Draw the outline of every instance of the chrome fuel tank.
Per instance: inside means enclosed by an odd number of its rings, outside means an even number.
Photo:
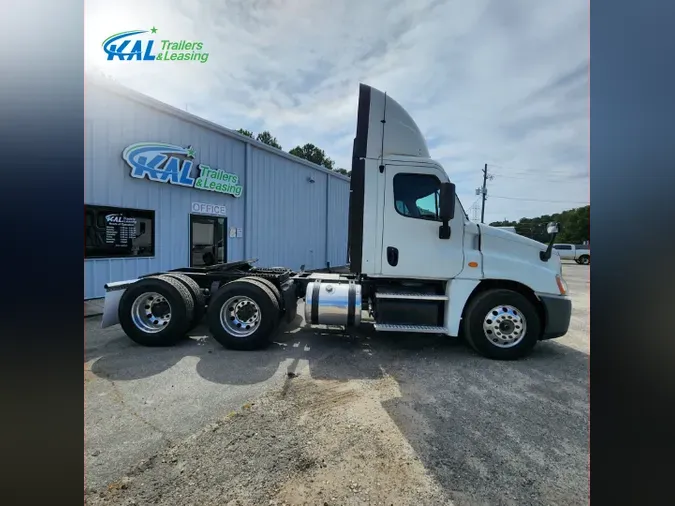
[[[317,324],[350,326],[359,326],[361,321],[362,297],[362,286],[354,281],[343,282],[325,281],[311,281],[307,286],[305,300],[305,322],[313,325]]]

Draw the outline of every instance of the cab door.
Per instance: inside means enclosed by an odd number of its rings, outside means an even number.
[[[442,223],[439,217],[439,204],[441,179],[427,167],[421,167],[409,165],[386,165],[385,170],[385,191],[382,232],[382,245],[381,274],[385,276],[408,278],[443,279],[450,279],[455,277],[462,271],[464,263],[463,241],[464,216],[460,206],[455,204],[455,217],[450,221],[451,233],[450,239],[439,239],[439,228]]]

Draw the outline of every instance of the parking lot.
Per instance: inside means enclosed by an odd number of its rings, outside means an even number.
[[[337,328],[308,329],[301,320],[281,331],[270,348],[256,353],[225,350],[200,328],[178,347],[161,349],[143,348],[130,341],[118,326],[101,331],[99,318],[85,319],[85,425],[86,499],[88,504],[197,504],[202,505],[337,504],[586,504],[588,500],[589,350],[589,266],[563,265],[574,304],[571,331],[561,339],[540,343],[529,358],[515,362],[496,362],[479,357],[457,339],[426,335],[378,334],[366,326],[351,334]]]

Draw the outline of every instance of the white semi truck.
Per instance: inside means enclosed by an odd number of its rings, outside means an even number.
[[[102,326],[107,327],[119,323],[130,338],[140,344],[150,346],[174,345],[205,318],[213,338],[226,347],[236,349],[255,349],[267,346],[282,321],[293,322],[299,299],[303,299],[306,325],[359,326],[365,310],[372,318],[375,332],[429,333],[463,337],[476,352],[493,359],[515,359],[527,355],[539,340],[561,337],[568,331],[571,315],[571,304],[558,255],[551,255],[558,224],[549,224],[550,241],[548,245],[502,230],[469,221],[445,169],[429,156],[427,145],[417,125],[402,106],[382,92],[361,83],[352,162],[348,245],[350,273],[344,274],[325,272],[295,272],[286,268],[256,268],[253,260],[174,270],[107,284]]]

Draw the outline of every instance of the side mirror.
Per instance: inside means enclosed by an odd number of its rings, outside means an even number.
[[[453,219],[455,210],[455,184],[448,182],[441,184],[440,192],[439,213],[440,217],[443,222],[447,222]]]
[[[540,259],[545,262],[551,258],[553,244],[558,233],[560,229],[560,224],[556,222],[550,222],[547,226],[547,232],[551,237],[548,245],[546,250],[540,252]]]
[[[448,222],[453,219],[455,210],[455,184],[448,182],[444,183],[441,183],[439,203],[439,217],[441,218],[442,224],[439,228],[439,239],[449,239],[451,235],[451,231]]]

